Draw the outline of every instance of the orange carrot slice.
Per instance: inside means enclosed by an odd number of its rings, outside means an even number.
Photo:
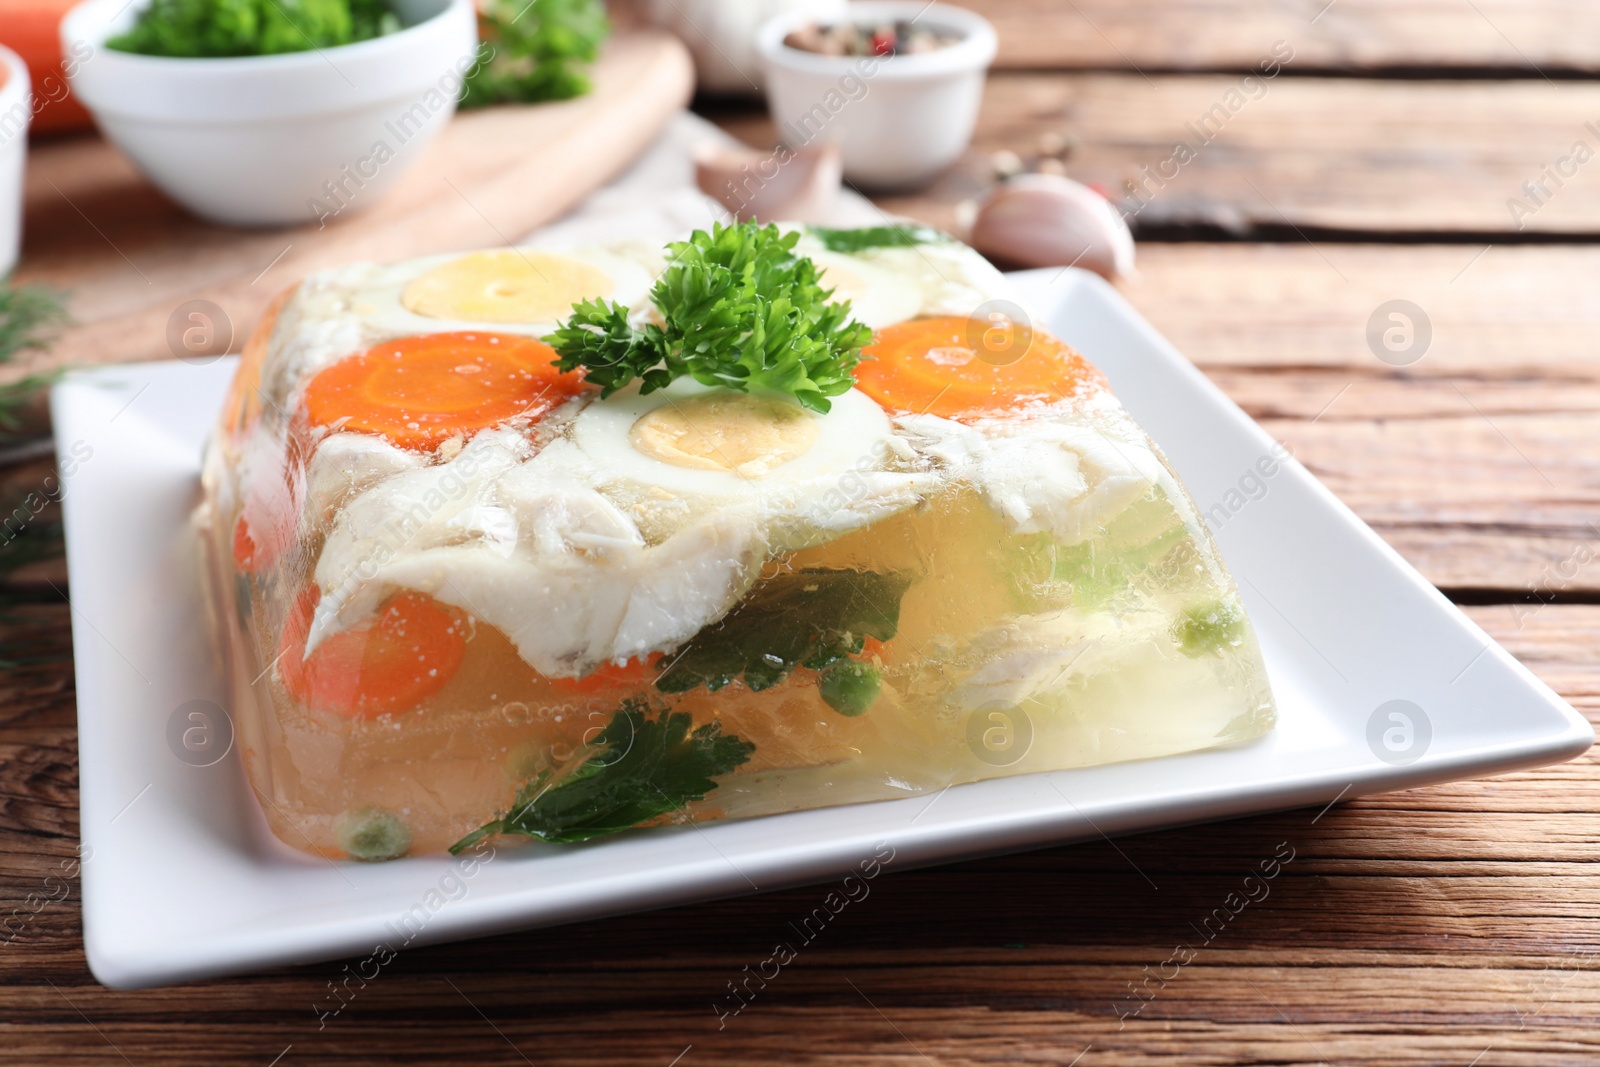
[[[554,350],[537,340],[519,335],[471,332],[456,332],[407,337],[383,343],[322,370],[308,385],[305,402],[310,423],[381,435],[403,448],[431,450],[457,434],[470,434],[519,415],[537,417],[585,388],[581,375],[556,371]]]
[[[1057,401],[1091,390],[1108,388],[1101,373],[1067,345],[1050,335],[1019,324],[986,322],[962,317],[938,317],[906,321],[883,329],[863,351],[864,360],[856,367],[856,386],[888,409],[962,418],[1007,411],[1025,403]]]
[[[365,719],[411,710],[444,687],[459,669],[465,653],[466,625],[460,614],[427,596],[407,591],[390,598],[371,619],[323,640],[307,658],[304,654],[306,639],[320,592],[313,585],[299,597],[290,612],[279,645],[278,673],[285,687],[295,699],[312,708],[340,716]]]
[[[651,653],[648,657],[631,659],[620,665],[609,662],[579,678],[553,678],[549,679],[556,688],[570,693],[588,695],[620,689],[640,689],[652,682],[657,674],[657,665],[662,657],[660,653]]]

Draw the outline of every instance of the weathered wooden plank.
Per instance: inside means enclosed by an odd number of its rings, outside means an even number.
[[[981,193],[991,179],[990,155],[1001,148],[1032,156],[1043,134],[1069,135],[1078,144],[1065,165],[1070,177],[1101,185],[1144,233],[1194,226],[1294,234],[1294,228],[1371,233],[1598,234],[1600,224],[1600,86],[1590,82],[1507,81],[1413,81],[1276,77],[1246,81],[1240,76],[1168,76],[998,73],[989,79],[973,149],[925,192],[876,198],[882,207],[951,228],[961,202]],[[744,110],[715,116],[729,129],[752,144],[769,145],[776,139],[764,114]]]
[[[1448,587],[1544,588],[1567,595],[1600,589],[1600,487],[1592,476],[1592,456],[1580,450],[1594,437],[1594,416],[1486,417],[1469,411],[1459,416],[1426,420],[1264,421],[1262,426],[1285,443],[1328,487],[1380,533],[1395,540],[1436,584]],[[1530,553],[1519,561],[1498,553],[1492,561],[1474,556],[1508,534],[1523,540],[1507,547],[1512,554]]]
[[[611,970],[575,971],[534,961],[523,974],[495,962],[423,952],[410,964],[446,973],[398,973],[370,984],[320,1032],[309,1010],[288,1000],[321,977],[303,973],[280,980],[207,985],[193,990],[128,997],[65,981],[16,989],[11,996],[29,1015],[16,1037],[45,1044],[67,1039],[93,1055],[95,1032],[82,1024],[85,1016],[134,1063],[268,1062],[290,1044],[299,1062],[330,1063],[340,1056],[419,1062],[655,1063],[665,1065],[692,1046],[693,1062],[906,1063],[1071,1063],[1093,1043],[1106,1063],[1466,1063],[1492,1046],[1524,1057],[1486,1059],[1494,1063],[1579,1062],[1549,1057],[1596,1046],[1592,1027],[1600,992],[1588,955],[1457,963],[1446,951],[1391,957],[1388,963],[1353,962],[1340,950],[1283,951],[1263,962],[1256,951],[1212,946],[1162,984],[1154,980],[1175,946],[1152,941],[1095,961],[1057,949],[1014,948],[964,953],[816,950],[719,1031],[710,1000],[728,974],[711,961],[630,970],[626,984]],[[1138,1016],[1129,1014],[1142,1003],[1130,989],[1149,991]],[[756,963],[771,949],[753,948]]]
[[[1172,72],[1258,69],[1261,58],[1280,40],[1293,45],[1297,71],[1366,72],[1389,70],[1492,72],[1531,78],[1600,70],[1600,12],[1584,0],[1478,0],[1472,5],[1443,0],[1283,0],[1270,4],[1238,0],[968,0],[962,5],[989,18],[999,34],[998,69]],[[650,0],[611,0],[610,9],[619,25],[643,26]]]
[[[966,6],[988,16],[998,28],[1001,45],[997,66],[1042,69],[1078,68],[1164,70],[1251,69],[1277,39],[1293,43],[1297,67],[1308,70],[1357,71],[1390,68],[1493,68],[1521,76],[1600,69],[1600,11],[1583,0],[1478,0],[1471,4],[1440,0],[1289,0],[1268,4],[1239,0],[1049,0],[968,0]]]
[[[1588,127],[1600,114],[1600,86],[1583,83],[1407,82],[1281,78],[1252,87],[1236,78],[1143,78],[1136,76],[1098,77],[997,77],[987,97],[979,148],[1028,150],[1041,131],[1057,128],[1078,136],[1081,145],[1068,165],[1073,176],[1105,185],[1141,228],[1196,224],[1237,228],[1294,226],[1363,231],[1600,232],[1600,183],[1573,160],[1560,188],[1547,180],[1548,195],[1531,197],[1524,188],[1583,143],[1589,156],[1600,150],[1600,134]],[[1180,142],[1195,154],[1186,164],[1168,164]],[[1514,197],[1523,206],[1516,215],[1509,206]]]
[[[1477,246],[1312,245],[1296,244],[1142,244],[1139,277],[1121,286],[1125,296],[1249,412],[1283,440],[1348,503],[1437,584],[1448,587],[1522,589],[1539,595],[1591,595],[1600,587],[1600,499],[1593,472],[1595,427],[1600,421],[1600,364],[1592,355],[1600,317],[1600,296],[1587,281],[1600,271],[1600,250],[1584,246]],[[1421,307],[1432,339],[1415,363],[1396,367],[1379,359],[1366,334],[1378,309],[1398,298]]]
[[[1600,379],[1595,339],[1600,332],[1600,292],[1590,281],[1600,274],[1600,245],[1474,245],[1314,244],[1293,237],[1289,243],[1142,243],[1138,249],[1138,275],[1118,288],[1190,358],[1211,372],[1231,370],[1275,372],[1248,385],[1264,398],[1300,371],[1324,369],[1352,384],[1352,393],[1331,411],[1423,417],[1459,413],[1461,402],[1450,383],[1472,392],[1467,380],[1482,381],[1477,402],[1490,414],[1593,410],[1594,386]],[[1380,360],[1367,338],[1368,327],[1382,306],[1400,298],[1419,306],[1432,339],[1412,363],[1399,368]],[[1315,416],[1331,394],[1297,398],[1284,414]],[[1228,379],[1246,386],[1247,373]],[[1393,360],[1413,353],[1388,353]]]

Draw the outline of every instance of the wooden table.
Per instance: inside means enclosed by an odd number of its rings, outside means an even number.
[[[882,877],[740,1015],[720,1029],[711,1003],[817,902],[810,888],[406,953],[321,1030],[312,1009],[341,968],[326,964],[135,995],[101,989],[84,970],[75,880],[51,878],[76,845],[76,751],[66,603],[43,586],[14,608],[9,634],[42,661],[7,673],[0,685],[0,898],[38,911],[0,952],[0,1058],[17,1063],[247,1064],[296,1063],[697,1064],[1574,1064],[1600,1061],[1600,772],[1591,756],[1555,768],[1178,831]],[[967,0],[996,20],[1004,42],[972,155],[933,190],[881,204],[941,224],[986,181],[986,154],[1005,146],[1026,155],[1047,131],[1077,138],[1067,172],[1118,194],[1282,40],[1295,56],[1138,215],[1141,275],[1123,290],[1170,338],[1480,624],[1588,715],[1600,714],[1600,287],[1600,159],[1585,163],[1518,219],[1507,203],[1581,141],[1600,153],[1600,6],[1581,0]],[[1285,846],[1295,854],[1264,900],[1251,906],[1172,977],[1171,953],[1260,859]],[[1397,297],[1424,307],[1435,335],[1422,361],[1398,370],[1375,359],[1364,338],[1372,310]],[[709,113],[756,144],[772,138],[761,114],[717,105]],[[30,487],[44,469],[12,468],[9,484]],[[1132,986],[1156,994],[1135,1016]]]

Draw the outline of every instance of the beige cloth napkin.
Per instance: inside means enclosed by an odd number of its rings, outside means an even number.
[[[686,111],[674,116],[654,145],[623,174],[594,193],[559,220],[529,234],[526,244],[547,246],[644,238],[664,242],[680,238],[690,229],[709,227],[714,220],[728,218],[720,204],[700,191],[695,184],[692,150],[705,143],[737,144],[731,136],[703,118]],[[883,220],[884,214],[861,195],[845,188],[827,221],[838,226],[869,225]]]

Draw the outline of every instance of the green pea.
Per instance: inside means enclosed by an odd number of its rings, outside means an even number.
[[[866,712],[878,697],[881,687],[880,672],[870,664],[852,660],[846,660],[833,664],[819,675],[819,691],[822,698],[834,711],[847,717],[856,717]]]
[[[341,815],[336,825],[336,840],[340,848],[355,860],[366,862],[391,860],[405,855],[412,843],[411,830],[400,816],[380,808],[368,806],[348,811]]]
[[[1235,601],[1210,600],[1191,605],[1173,628],[1173,638],[1185,656],[1198,657],[1238,646],[1244,639],[1246,618],[1242,609]]]

